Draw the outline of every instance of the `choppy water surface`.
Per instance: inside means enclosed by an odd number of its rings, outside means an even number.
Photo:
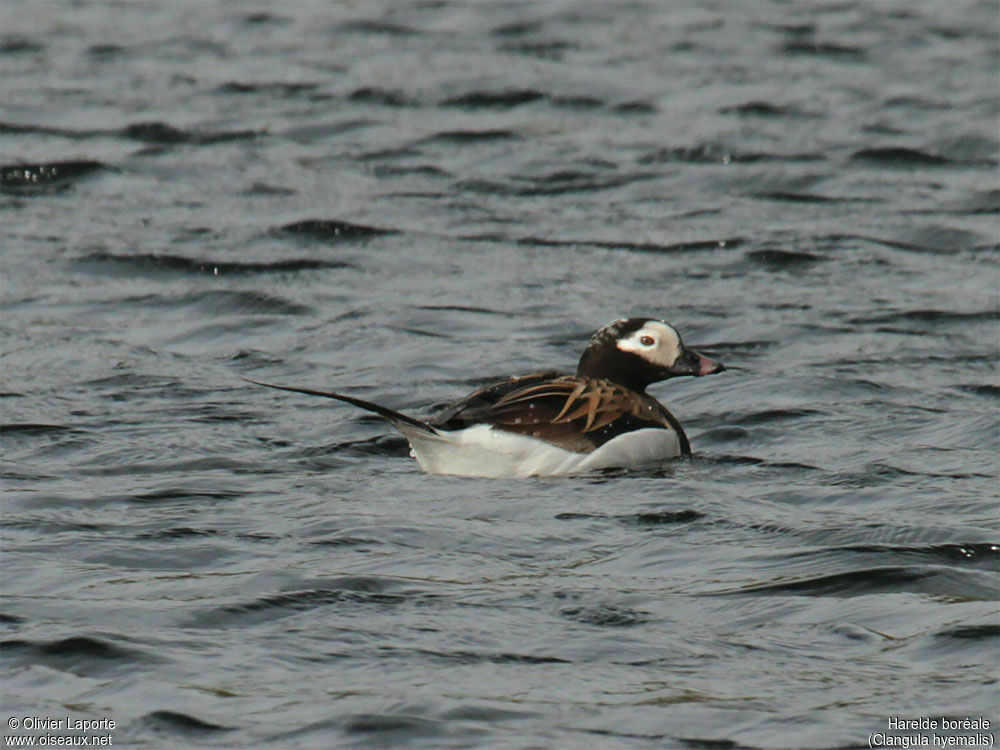
[[[998,273],[997,4],[990,2],[689,3],[5,3],[2,8],[3,506],[3,717],[112,718],[114,746],[764,748],[863,746],[894,717],[1000,718],[998,706]],[[648,313],[675,322],[689,343],[734,367],[723,374],[653,387],[685,424],[697,455],[653,473],[502,482],[423,475],[389,426],[343,405],[250,387],[240,376],[351,392],[422,416],[492,378],[549,367],[572,369],[589,332],[616,317]]]

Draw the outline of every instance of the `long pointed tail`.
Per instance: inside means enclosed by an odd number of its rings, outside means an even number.
[[[439,435],[438,431],[427,423],[408,416],[402,413],[368,401],[339,393],[322,391],[304,388],[278,385],[244,378],[247,382],[274,389],[339,400],[379,415],[398,427],[404,425],[435,436]]]

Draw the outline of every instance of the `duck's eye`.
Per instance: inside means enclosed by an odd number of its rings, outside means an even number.
[[[655,345],[655,340],[652,336],[644,335],[639,340],[640,344],[647,347]]]

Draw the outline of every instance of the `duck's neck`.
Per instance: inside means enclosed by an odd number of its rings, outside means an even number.
[[[576,376],[597,379],[606,379],[639,393],[644,392],[647,386],[653,381],[645,372],[644,362],[637,356],[633,354],[616,350],[614,357],[606,356],[600,348],[589,348],[584,351],[579,362]]]

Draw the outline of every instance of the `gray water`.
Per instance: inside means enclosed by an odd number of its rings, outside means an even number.
[[[2,721],[9,736],[73,735],[134,747],[865,748],[896,719],[985,719],[991,726],[936,735],[992,738],[1000,717],[1000,531],[998,527],[998,6],[992,2],[566,2],[118,3],[5,1],[0,11],[3,309]],[[685,425],[696,455],[652,472],[535,480],[485,480],[423,475],[392,427],[343,404],[259,389],[240,377],[349,392],[422,417],[489,380],[545,368],[572,370],[589,333],[617,316],[661,316],[679,327],[687,344],[730,365],[725,373],[652,387]],[[67,719],[114,720],[115,728],[70,731]],[[32,717],[60,719],[54,731]]]

